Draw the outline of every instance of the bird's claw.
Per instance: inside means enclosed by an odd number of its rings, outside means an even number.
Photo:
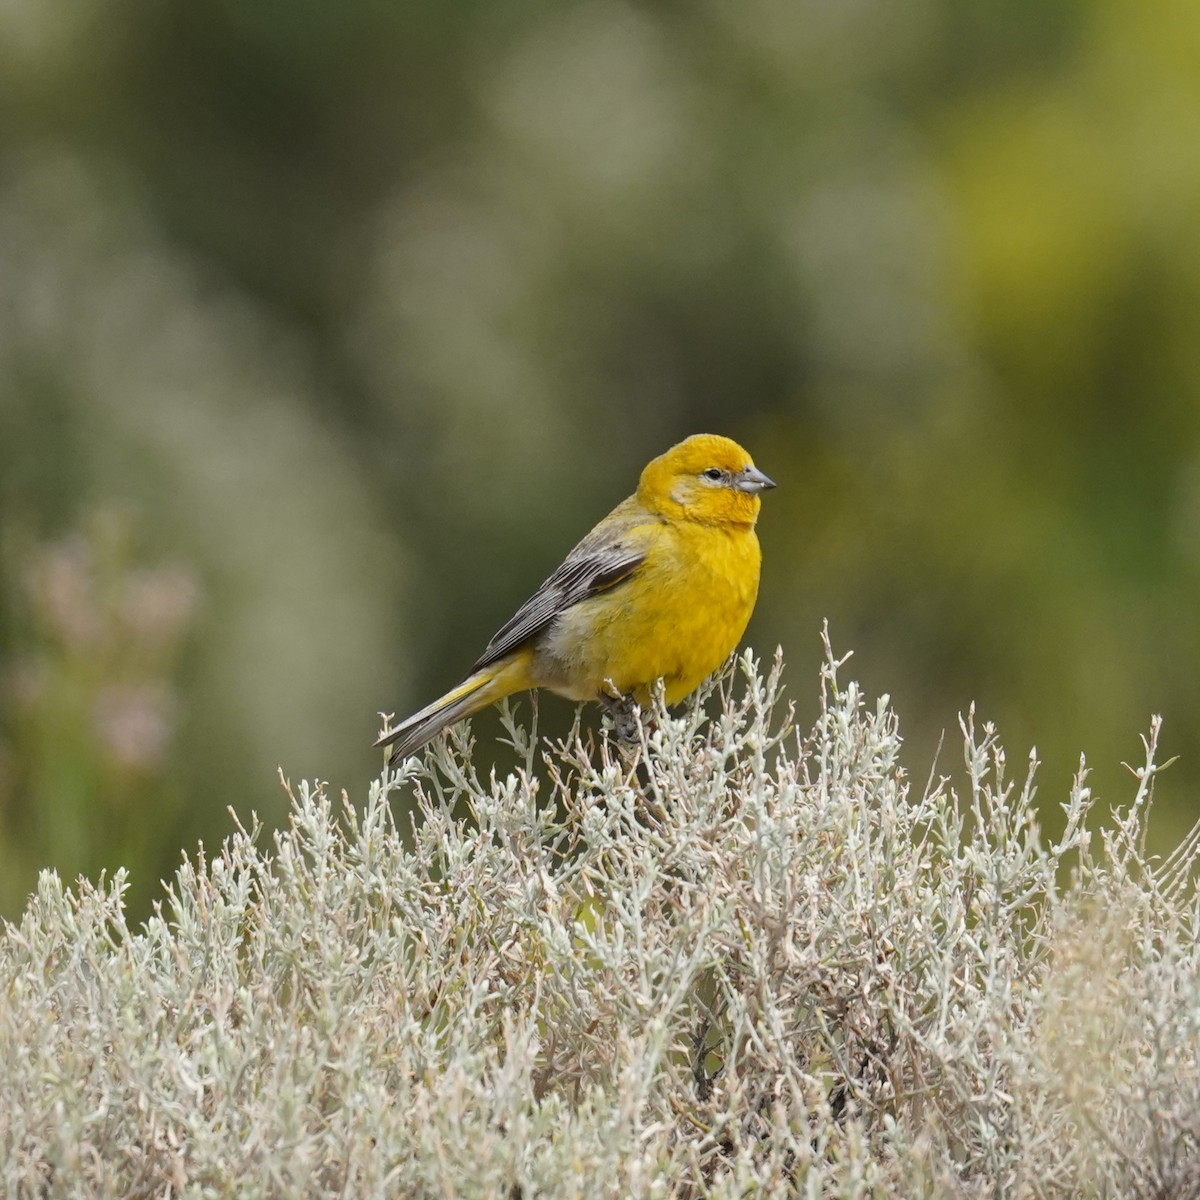
[[[640,726],[638,707],[632,696],[617,694],[605,695],[600,698],[606,715],[611,725],[612,730],[618,741],[624,744],[633,744],[639,741]]]

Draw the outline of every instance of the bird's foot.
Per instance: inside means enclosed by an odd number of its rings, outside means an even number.
[[[604,694],[599,699],[615,736],[620,743],[629,745],[638,743],[640,726],[638,707],[633,697],[614,692],[613,694]]]

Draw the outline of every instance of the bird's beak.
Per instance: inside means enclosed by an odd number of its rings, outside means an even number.
[[[738,490],[753,494],[776,487],[776,483],[754,466],[746,466],[733,479],[734,487]]]

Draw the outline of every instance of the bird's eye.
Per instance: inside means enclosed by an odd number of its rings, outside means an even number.
[[[714,482],[720,482],[724,477],[724,472],[720,469],[715,467],[711,467],[702,472],[703,477]]]

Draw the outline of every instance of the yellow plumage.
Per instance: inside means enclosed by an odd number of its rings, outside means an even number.
[[[645,702],[655,681],[662,678],[668,704],[678,703],[723,663],[743,635],[757,596],[761,555],[755,529],[761,491],[774,486],[736,442],[714,435],[694,435],[652,461],[642,473],[636,492],[596,525],[493,639],[464,682],[380,737],[376,745],[393,745],[392,762],[412,753],[446,727],[516,691],[544,687],[578,702],[617,694]]]

